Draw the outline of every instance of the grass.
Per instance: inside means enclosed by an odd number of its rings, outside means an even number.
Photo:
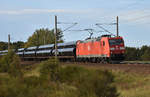
[[[111,71],[115,77],[115,83],[113,83],[117,86],[118,92],[119,90],[120,96],[118,97],[149,97],[150,93],[150,75],[144,75],[136,73],[130,72],[126,72],[119,70],[111,70]],[[39,63],[37,66],[37,64],[33,66],[29,66],[27,67],[23,70],[24,72],[24,76],[27,77],[31,76],[35,76],[39,77],[40,75],[40,70],[41,66]],[[60,91],[54,92],[57,92],[53,94],[56,96],[56,95],[58,96],[62,95],[64,92],[67,96],[68,95],[70,94],[66,94],[68,90],[69,91],[76,92],[76,88],[63,84],[62,83],[62,88],[60,88]],[[89,66],[91,67],[87,66],[80,66],[82,67],[92,71],[99,69],[105,69],[105,67],[100,68]],[[3,78],[8,79],[9,77],[10,76],[6,73],[0,73],[0,78]],[[63,87],[67,90],[63,91],[61,90],[64,90]],[[66,66],[67,65],[62,66],[65,68]],[[70,65],[73,66],[75,65]]]
[[[113,71],[113,75],[114,74],[116,78],[115,80],[115,84],[116,84],[121,95],[119,96],[122,97],[149,97],[150,93],[150,75],[143,75],[132,73],[127,73],[119,71]]]
[[[0,91],[0,97],[118,97],[118,93],[115,86],[113,85],[114,79],[114,77],[111,72],[106,71],[102,70],[91,70],[83,67],[77,66],[63,66],[58,65],[58,63],[51,59],[51,60],[46,61],[39,64],[20,68],[21,76],[14,76],[8,72],[2,73],[0,75],[0,82],[1,86]]]
[[[23,73],[24,71],[24,75],[25,77],[30,76],[35,76],[39,77],[40,75],[40,64],[34,64],[34,66],[26,66],[28,67],[24,68]]]
[[[111,72],[114,74],[115,78],[115,83],[113,83],[117,86],[118,92],[119,90],[120,96],[118,97],[150,97],[150,75],[148,74],[144,74],[132,72],[128,72],[122,71],[118,69],[119,70],[113,70],[112,68]],[[84,66],[82,67],[87,68],[91,70],[100,69],[106,69],[106,67],[96,68],[98,67],[92,66]]]

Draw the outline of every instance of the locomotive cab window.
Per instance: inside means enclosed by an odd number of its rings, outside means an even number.
[[[110,39],[109,42],[110,45],[118,45],[123,44],[123,40],[121,39]]]

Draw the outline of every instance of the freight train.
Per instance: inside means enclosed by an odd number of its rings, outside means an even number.
[[[57,55],[60,61],[61,60],[65,61],[68,60],[74,61],[93,62],[99,62],[103,63],[115,61],[120,61],[124,60],[124,56],[125,50],[124,42],[123,38],[119,36],[119,37],[116,36],[114,37],[110,35],[102,35],[101,37],[88,39],[81,41],[81,40],[69,42],[63,43],[58,43],[57,46]],[[16,54],[19,55],[22,60],[38,60],[47,59],[52,57],[55,56],[55,45],[53,44],[50,44],[46,45],[36,46],[25,48],[21,48],[16,51]],[[8,50],[4,50],[6,51],[0,51],[0,56],[5,55],[8,53]]]

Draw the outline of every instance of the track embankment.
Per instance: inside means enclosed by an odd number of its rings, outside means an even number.
[[[71,65],[84,66],[90,68],[99,69],[110,70],[115,71],[113,70],[117,71],[121,71],[134,73],[143,74],[145,75],[150,74],[150,64],[107,64],[93,63],[80,63],[76,62],[78,63],[60,63],[63,65]]]
[[[95,63],[91,63],[75,62],[60,62],[60,65],[69,65],[73,66],[71,65],[75,66],[73,65],[79,66],[83,66],[88,68],[99,69],[110,70],[114,71],[112,70],[118,71],[116,70],[121,71],[134,73],[143,74],[150,74],[150,64],[146,63],[148,64],[140,63],[141,64],[137,63],[135,63],[131,62],[133,63],[129,63],[113,64],[107,64]],[[40,61],[23,61],[22,60],[21,65],[32,65],[40,63]]]

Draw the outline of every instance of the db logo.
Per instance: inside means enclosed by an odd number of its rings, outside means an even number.
[[[116,50],[119,50],[119,48],[120,47],[116,46]]]

